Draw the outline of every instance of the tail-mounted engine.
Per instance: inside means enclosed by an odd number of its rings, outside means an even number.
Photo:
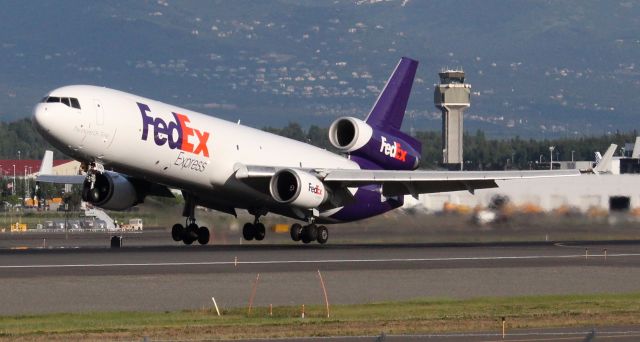
[[[273,175],[270,182],[270,192],[272,197],[279,203],[288,204],[301,208],[309,209],[316,208],[325,202],[328,198],[327,190],[322,182],[318,178],[311,174],[306,172],[294,169],[282,169]]]
[[[118,173],[109,171],[95,174],[95,181],[92,188],[90,180],[85,180],[82,191],[82,199],[87,202],[95,206],[110,210],[125,210],[141,202],[140,197],[136,188],[132,182],[124,176]]]
[[[376,128],[359,119],[351,117],[342,117],[333,122],[329,129],[329,138],[332,145],[344,153],[362,157],[375,163],[384,169],[399,170],[413,170],[417,168],[420,162],[421,148],[420,142],[400,131],[391,129],[387,132]]]

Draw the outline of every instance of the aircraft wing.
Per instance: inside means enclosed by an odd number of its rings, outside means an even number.
[[[495,180],[502,180],[536,178],[576,176],[580,175],[579,170],[529,171],[431,171],[425,170],[407,171],[385,170],[339,169],[302,169],[302,171],[314,174],[331,188],[345,188],[369,185],[382,185],[382,194],[389,197],[409,194],[415,196],[419,194],[466,190],[472,193],[478,189],[494,188],[498,186]],[[267,180],[282,168],[261,166],[242,166],[237,168],[236,179],[263,179]]]
[[[496,180],[502,180],[536,178],[574,176],[580,175],[579,171],[575,170],[555,171],[428,171],[424,170],[408,171],[376,170],[341,170],[327,170],[323,180],[327,184],[337,183],[344,187],[353,187],[371,184],[381,184],[384,196],[394,196],[411,194],[416,197],[418,194],[466,190],[472,193],[476,190],[498,187]]]
[[[80,175],[47,175],[43,174],[36,177],[37,182],[47,183],[64,184],[82,184],[86,178],[86,176]]]
[[[86,176],[80,175],[53,175],[53,152],[50,150],[46,150],[42,160],[41,165],[35,181],[45,183],[68,184],[82,184],[86,178]]]

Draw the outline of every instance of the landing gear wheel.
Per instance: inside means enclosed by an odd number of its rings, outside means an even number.
[[[309,225],[304,227],[303,230],[303,243],[305,239],[310,241],[316,241],[318,237],[318,229],[316,225],[315,224],[311,224]]]
[[[328,240],[329,236],[328,229],[324,226],[319,226],[317,229],[317,242],[321,244],[325,244]]]
[[[311,224],[302,228],[302,232],[301,237],[302,242],[306,244],[316,240],[318,235],[317,227],[313,224]]]
[[[254,226],[254,237],[256,241],[261,241],[265,238],[266,232],[266,230],[264,224],[257,222]]]
[[[302,225],[298,224],[299,223],[295,223],[291,225],[290,230],[290,234],[293,241],[297,241],[296,242],[301,240],[302,231],[303,229]]]
[[[172,228],[171,234],[174,241],[182,241],[184,233],[184,227],[180,224],[174,224]]]
[[[192,244],[192,243],[198,239],[198,228],[200,228],[196,225],[198,224],[192,223],[187,226],[185,233],[183,237],[183,242],[188,245]]]
[[[199,229],[198,227],[197,234],[198,236],[197,241],[202,245],[204,245],[208,243],[210,239],[210,233],[208,228],[204,227],[200,227]]]
[[[246,223],[243,227],[243,232],[242,230],[243,236],[243,237],[245,240],[250,241],[254,239],[255,233],[254,234],[255,229],[254,225],[251,223]]]

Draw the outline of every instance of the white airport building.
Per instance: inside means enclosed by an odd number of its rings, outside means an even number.
[[[606,174],[601,175],[591,174],[583,174],[576,177],[524,179],[501,181],[497,181],[499,188],[476,190],[474,195],[467,191],[461,191],[421,195],[417,201],[408,195],[405,206],[414,207],[423,207],[429,211],[441,211],[448,204],[462,206],[486,208],[491,204],[496,195],[507,197],[512,205],[519,206],[533,205],[545,211],[550,211],[563,207],[575,208],[585,212],[592,208],[607,210],[613,209],[626,210],[640,207],[640,174],[624,174],[620,175]]]
[[[554,167],[564,169],[579,169],[583,172],[580,176],[570,177],[521,179],[497,181],[498,188],[476,190],[474,195],[467,191],[460,191],[444,193],[425,194],[416,199],[408,195],[405,199],[405,208],[423,208],[429,211],[443,211],[447,206],[477,208],[488,208],[497,197],[508,199],[509,203],[517,207],[534,207],[546,211],[564,208],[576,209],[585,212],[591,209],[597,209],[609,211],[627,211],[640,208],[640,149],[630,157],[613,157],[616,146],[612,145],[603,159],[598,155],[598,167],[593,167],[594,162],[554,162]],[[632,147],[627,147],[627,151],[632,151]],[[640,146],[640,140],[635,144]]]

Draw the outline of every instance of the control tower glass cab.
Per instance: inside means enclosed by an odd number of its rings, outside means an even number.
[[[434,105],[442,111],[442,135],[443,157],[443,165],[451,169],[455,168],[459,165],[460,170],[463,166],[463,111],[470,106],[470,100],[471,86],[465,83],[465,74],[463,70],[458,69],[456,70],[444,70],[439,73],[440,83],[435,85],[434,98]]]

